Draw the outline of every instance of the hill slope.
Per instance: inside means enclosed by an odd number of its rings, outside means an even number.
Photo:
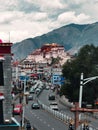
[[[52,31],[46,34],[33,38],[29,38],[15,44],[13,44],[12,49],[12,54],[13,52],[16,60],[16,58],[18,59],[22,59],[24,58],[34,50],[41,47],[43,44],[50,43],[50,44],[52,43],[56,43],[60,44],[64,46],[66,51],[77,49],[81,47],[86,44],[94,44],[96,47],[98,44],[98,21],[97,23],[81,25],[75,24],[70,24],[66,26],[64,26],[55,30]]]

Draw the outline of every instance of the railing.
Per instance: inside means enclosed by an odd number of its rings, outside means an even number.
[[[42,103],[40,103],[42,102],[38,100],[38,101],[42,108],[43,109],[48,112],[55,116],[57,118],[61,120],[68,125],[70,121],[72,118],[72,117],[67,114],[59,112],[59,111],[52,110],[51,108]],[[92,126],[89,125],[89,130],[98,130],[98,128],[96,128]],[[83,130],[83,125],[82,125],[80,126],[79,126],[78,130]],[[84,117],[81,118],[84,119]]]

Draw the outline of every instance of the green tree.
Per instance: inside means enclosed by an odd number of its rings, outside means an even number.
[[[81,73],[84,73],[84,78],[92,77],[93,76],[97,76],[98,74],[98,47],[96,47],[93,45],[86,45],[80,49],[77,55],[73,60],[67,61],[68,62],[63,65],[63,71],[62,69],[63,75],[64,76],[66,80],[64,85],[61,88],[60,94],[62,95],[66,95],[67,96],[69,100],[74,102],[79,100],[79,95],[80,81],[80,77]],[[98,96],[97,97],[98,93],[98,79],[97,79],[93,81],[88,83],[85,85],[85,89],[83,89],[83,100],[89,102],[91,102],[92,103]]]
[[[52,60],[51,65],[56,64],[58,64],[60,62],[61,58],[59,56],[56,58],[52,57]]]

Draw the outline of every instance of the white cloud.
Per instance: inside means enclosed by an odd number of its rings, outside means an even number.
[[[60,22],[62,24],[75,23],[81,24],[82,23],[88,23],[90,20],[90,16],[83,14],[76,15],[76,13],[74,12],[67,12],[60,14],[58,17],[58,22]]]
[[[46,0],[42,0],[42,4],[41,9],[44,10],[44,9],[48,10],[52,9],[53,10],[58,9],[62,9],[68,6],[66,4],[62,4],[60,1],[60,0],[47,1],[46,3]]]
[[[48,19],[47,13],[41,12],[33,12],[35,13],[31,13],[26,16],[25,17],[25,18],[30,20],[30,19],[35,21],[39,20],[37,21],[40,21]]]
[[[85,23],[89,23],[88,22],[90,23],[90,16],[86,15],[82,13],[82,14],[77,15],[77,18],[76,16],[74,23],[76,20],[76,23],[83,23],[81,24]]]
[[[17,42],[23,40],[27,38],[34,37],[40,35],[41,35],[59,27],[63,26],[67,24],[74,23],[81,24],[90,23],[98,21],[98,14],[97,16],[98,8],[98,0],[88,1],[90,0],[47,0],[49,1],[43,0],[9,0],[3,1],[5,0],[0,0],[0,18],[1,16],[0,23],[0,38],[6,40],[10,39],[9,38],[9,31],[10,33],[10,37],[12,42]]]
[[[69,0],[68,3],[72,4],[76,4],[81,5],[79,4],[84,4],[89,1],[90,2],[89,0]]]
[[[58,21],[61,23],[68,23],[73,21],[75,17],[75,12],[67,12],[60,14],[58,17]]]
[[[38,5],[41,9],[42,10],[55,9],[53,10],[57,9],[61,9],[67,6],[67,4],[66,3],[62,3],[61,0],[52,0],[54,1],[50,0],[49,1],[43,0],[32,0],[34,1],[30,0],[26,0],[32,4]]]
[[[13,9],[18,7],[16,6],[20,3],[19,2],[18,0],[7,0],[3,1],[5,0],[0,0],[0,11],[12,10],[10,9],[14,8]]]
[[[0,20],[1,25],[2,24],[6,24],[10,23],[16,19],[18,19],[22,17],[23,17],[24,13],[23,15],[23,12],[15,11],[11,12],[13,11],[8,11],[4,12],[0,12],[1,19]]]

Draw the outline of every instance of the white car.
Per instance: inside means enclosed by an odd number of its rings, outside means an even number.
[[[46,86],[46,90],[49,90],[50,87],[48,86]]]
[[[50,104],[50,108],[53,110],[59,110],[58,107],[58,106],[57,102],[51,102]]]

